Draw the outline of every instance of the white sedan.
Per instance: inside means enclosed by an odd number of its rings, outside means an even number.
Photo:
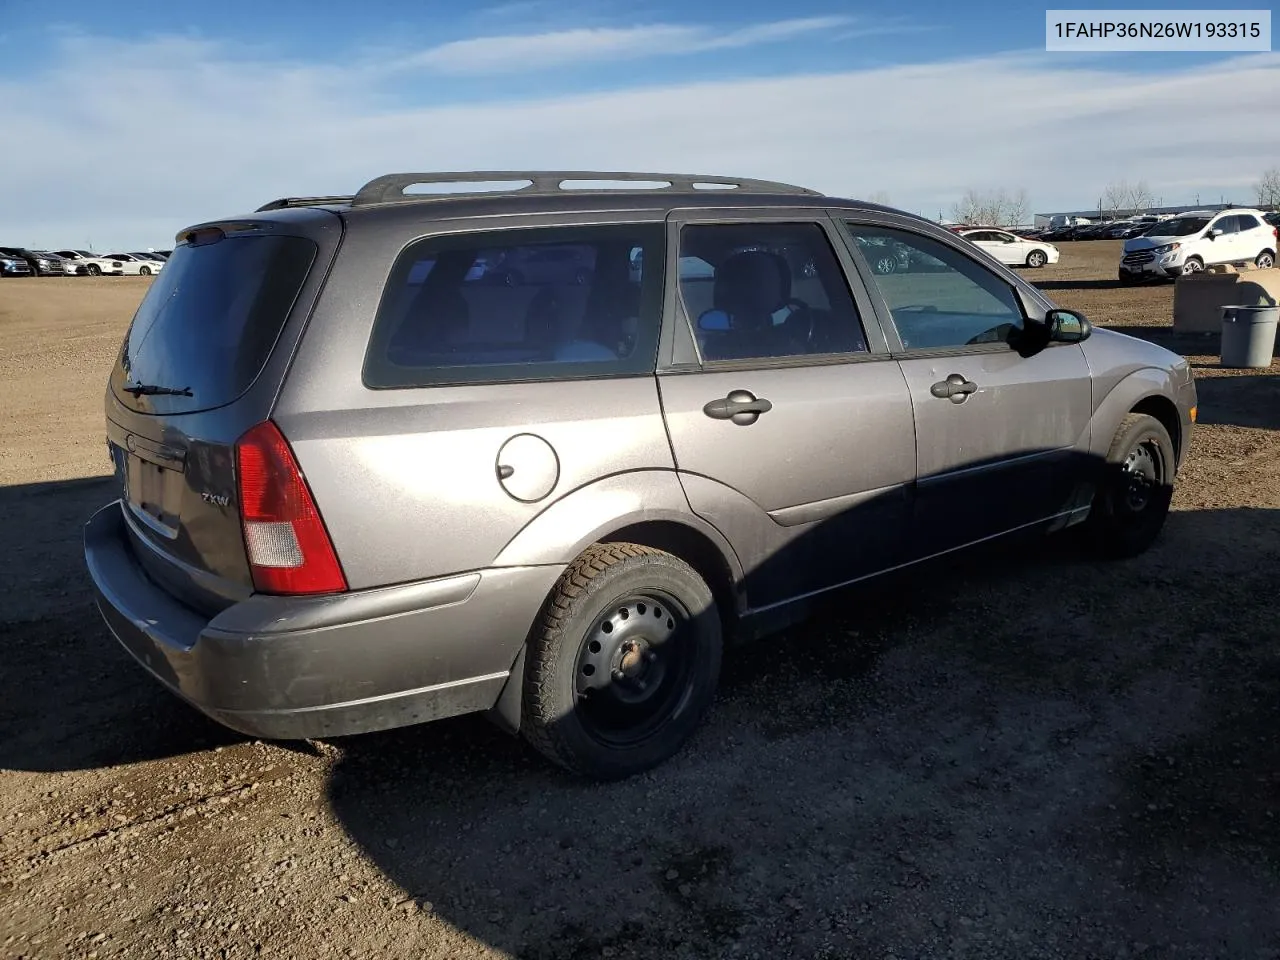
[[[1014,266],[1042,267],[1047,263],[1057,263],[1059,259],[1059,251],[1057,247],[1048,243],[1022,238],[1002,230],[981,228],[961,231],[960,235],[980,248],[1001,263]]]
[[[145,258],[137,254],[121,253],[108,254],[106,259],[119,262],[121,266],[122,275],[150,275],[160,272],[164,264],[158,261]]]
[[[75,265],[77,275],[80,267],[84,267],[84,273],[91,276],[108,275],[122,275],[122,263],[88,251],[78,250],[54,251],[59,256],[71,262],[68,266]]]

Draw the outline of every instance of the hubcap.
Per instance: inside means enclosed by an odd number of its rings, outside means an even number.
[[[614,604],[601,615],[586,634],[578,656],[575,683],[578,713],[589,735],[612,746],[633,744],[646,738],[674,714],[688,694],[693,657],[691,646],[682,635],[690,622],[685,608],[671,597],[656,593],[629,596]]]
[[[1125,482],[1123,496],[1124,506],[1133,514],[1141,513],[1151,504],[1156,487],[1163,481],[1163,462],[1160,452],[1153,442],[1148,441],[1138,445],[1129,454],[1124,463]]]

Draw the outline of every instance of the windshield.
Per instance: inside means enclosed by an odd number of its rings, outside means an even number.
[[[297,236],[227,237],[212,243],[179,246],[151,286],[134,317],[121,354],[121,369],[127,382],[191,390],[191,398],[167,398],[161,409],[175,413],[218,406],[234,400],[249,387],[266,362],[305,279],[318,249],[313,242]],[[124,382],[116,385],[116,395],[130,407],[140,408],[138,400],[123,391]]]
[[[1152,235],[1169,236],[1186,236],[1198,233],[1204,229],[1210,221],[1209,217],[1197,216],[1199,217],[1181,217],[1161,222],[1157,225],[1158,229],[1150,231]]]

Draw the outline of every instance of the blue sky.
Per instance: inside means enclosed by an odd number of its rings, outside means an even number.
[[[386,170],[538,167],[664,169],[786,179],[842,195],[886,194],[892,203],[935,217],[968,189],[1025,188],[1035,210],[1087,207],[1112,179],[1142,180],[1168,202],[1226,198],[1248,203],[1261,170],[1280,161],[1280,59],[1274,54],[1052,54],[1044,52],[1044,7],[1011,2],[972,4],[926,0],[897,5],[801,0],[788,4],[515,0],[467,5],[391,0],[329,5],[299,0],[223,0],[219,5],[130,0],[121,16],[103,16],[104,6],[67,0],[54,5],[5,4],[0,24],[0,238],[34,246],[164,246],[185,223],[246,210],[275,195],[349,191]]]

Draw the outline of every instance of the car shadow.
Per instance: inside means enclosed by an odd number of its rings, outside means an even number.
[[[1280,509],[1174,512],[1161,543],[1141,559],[1115,565],[1093,563],[1069,541],[979,549],[960,562],[937,563],[834,596],[804,625],[732,652],[712,719],[687,750],[658,769],[619,783],[589,784],[562,773],[481,720],[469,719],[345,740],[328,799],[347,832],[403,892],[400,911],[428,911],[494,948],[524,958],[773,955],[819,956],[912,955],[957,938],[1035,940],[1070,916],[1129,942],[1178,942],[1243,949],[1277,933],[1266,864],[1280,862],[1280,834],[1266,818],[1275,779],[1274,705],[1280,697],[1274,630],[1266,633],[1280,538]],[[1239,865],[1230,887],[1241,906],[1207,917],[1190,907],[1194,885]],[[1133,603],[1098,611],[1091,595],[1119,581]],[[1235,860],[1205,866],[1219,841],[1230,843]],[[1248,697],[1237,698],[1235,683],[1247,679]]]
[[[1198,398],[1198,422],[1207,425],[1226,425],[1259,429],[1280,430],[1280,373],[1230,376],[1200,376],[1196,382]]]
[[[105,767],[187,753],[243,739],[183,704],[149,678],[108,634],[93,602],[82,553],[81,526],[95,510],[115,497],[110,477],[0,487],[0,514],[8,543],[23,545],[0,553],[0,769],[60,771]]]

